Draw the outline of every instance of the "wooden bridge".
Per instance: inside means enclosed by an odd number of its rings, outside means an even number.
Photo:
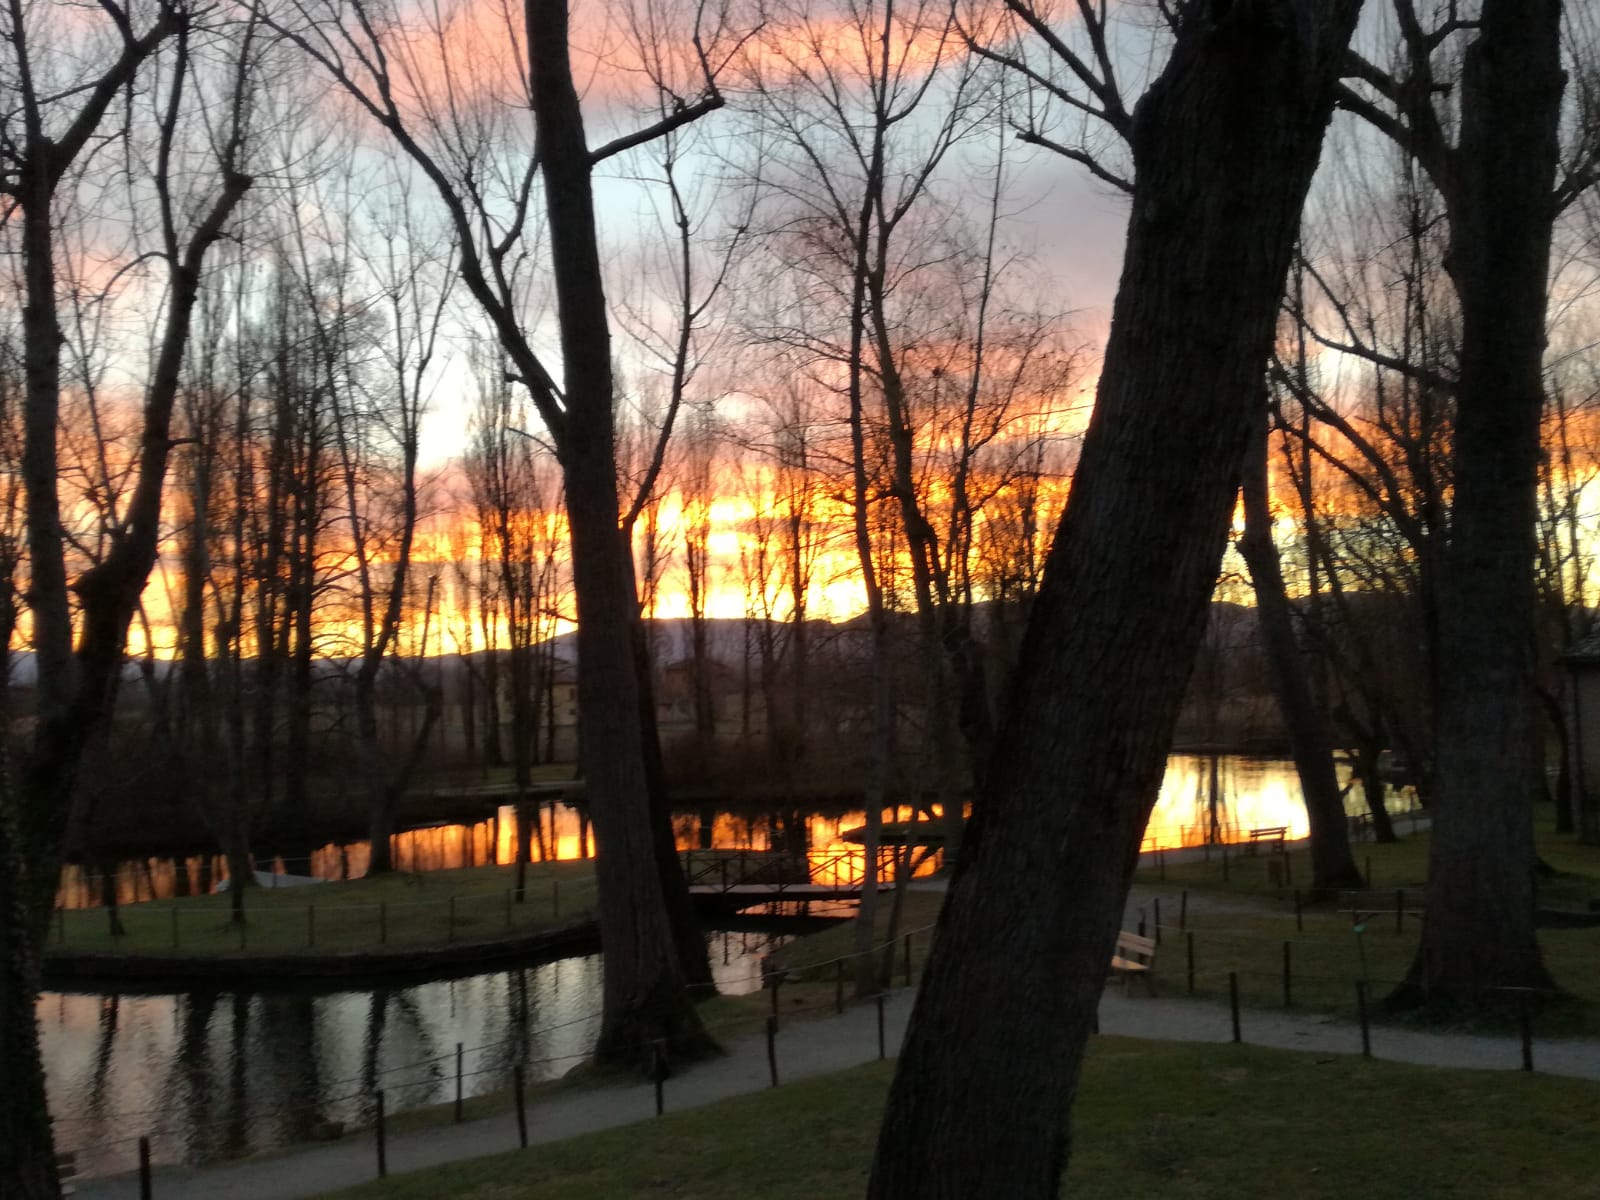
[[[864,884],[865,856],[860,850],[843,850],[801,855],[782,851],[689,850],[681,856],[691,897],[708,907],[741,908],[772,902],[801,902],[861,899]],[[885,872],[880,873],[877,889],[880,893],[892,889]]]

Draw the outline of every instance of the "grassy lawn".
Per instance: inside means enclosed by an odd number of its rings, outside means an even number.
[[[1093,1041],[1074,1118],[1074,1154],[1062,1191],[1080,1200],[1151,1196],[1180,1200],[1284,1195],[1316,1200],[1445,1198],[1600,1197],[1600,1140],[1593,1114],[1600,1108],[1600,1084],[1546,1077],[1439,1069],[1230,1046],[1187,1046],[1106,1038]],[[891,1065],[875,1064],[601,1134],[400,1177],[335,1194],[343,1199],[604,1200],[628,1196],[669,1196],[685,1200],[806,1200],[861,1195]]]
[[[72,951],[148,955],[238,955],[286,953],[338,953],[387,946],[429,946],[489,938],[544,927],[592,912],[596,900],[592,862],[579,861],[533,865],[529,870],[526,900],[519,904],[508,901],[515,881],[515,867],[484,867],[416,873],[393,873],[375,878],[278,889],[258,887],[245,892],[246,923],[243,932],[231,923],[227,893],[122,906],[119,911],[127,935],[112,938],[104,909],[58,911],[48,946]]]

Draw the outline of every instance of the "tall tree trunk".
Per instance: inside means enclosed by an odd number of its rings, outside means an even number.
[[[1238,544],[1250,574],[1257,602],[1257,616],[1275,695],[1289,735],[1309,821],[1314,890],[1322,892],[1363,886],[1362,878],[1351,853],[1342,796],[1334,769],[1331,743],[1302,666],[1277,548],[1273,540],[1268,478],[1269,429],[1265,402],[1258,406],[1241,482],[1245,527]]]
[[[635,641],[638,618],[631,549],[621,530],[615,471],[610,343],[593,209],[591,162],[568,52],[568,15],[565,0],[528,0],[526,11],[532,93],[545,187],[565,384],[566,410],[558,451],[565,477],[578,622],[580,757],[590,815],[597,831],[600,934],[606,958],[602,1022],[595,1055],[601,1063],[644,1065],[655,1043],[671,1058],[697,1058],[716,1049],[693,1008],[677,956],[651,813]]]
[[[1304,197],[1318,157],[1336,77],[1359,10],[1359,0],[1262,0],[1186,6],[1169,63],[1138,106],[1130,137],[1136,174],[1124,262],[1093,418],[1028,629],[1008,709],[944,911],[883,1120],[868,1195],[874,1199],[1003,1196],[1010,1200],[1054,1200],[1067,1154],[1067,1119],[1145,823],[1157,795],[1186,680],[1203,633]]]
[[[1534,853],[1528,783],[1537,717],[1535,547],[1546,303],[1562,91],[1560,0],[1486,0],[1462,69],[1460,142],[1442,186],[1452,224],[1447,265],[1461,301],[1461,353],[1455,433],[1453,525],[1440,597],[1441,659],[1438,665],[1436,804],[1430,849],[1428,906],[1417,958],[1397,998],[1444,1008],[1505,1006],[1511,998],[1504,988],[1550,988],[1534,929]]]

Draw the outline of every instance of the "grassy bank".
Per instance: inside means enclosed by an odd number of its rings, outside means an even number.
[[[515,868],[494,866],[414,873],[394,873],[367,879],[285,888],[255,887],[245,890],[246,920],[242,928],[231,922],[230,895],[216,894],[122,906],[118,911],[126,934],[112,936],[107,909],[66,910],[57,912],[47,950],[128,955],[234,956],[260,954],[338,954],[380,947],[434,946],[493,938],[547,927],[592,911],[595,903],[593,863],[580,861],[530,866],[525,900],[514,901]]]
[[[1237,974],[1242,1003],[1263,1007],[1284,1005],[1284,960],[1288,954],[1290,1005],[1355,1017],[1355,980],[1366,979],[1375,1019],[1382,1019],[1381,998],[1404,977],[1416,952],[1421,923],[1413,913],[1395,922],[1393,892],[1410,891],[1412,907],[1427,881],[1428,835],[1422,832],[1388,845],[1358,844],[1353,848],[1357,863],[1390,908],[1357,922],[1331,898],[1313,901],[1306,895],[1312,876],[1309,852],[1243,854],[1231,847],[1225,864],[1219,848],[1208,859],[1179,863],[1147,860],[1137,874],[1147,924],[1153,931],[1159,911],[1163,944],[1158,953],[1159,975],[1168,994],[1188,992],[1188,936],[1194,939],[1194,993],[1219,998],[1226,997],[1228,972]],[[1542,928],[1539,937],[1547,966],[1564,996],[1535,999],[1535,1033],[1540,1036],[1600,1036],[1600,928]],[[1535,827],[1537,852],[1550,871],[1540,879],[1540,904],[1556,908],[1584,909],[1590,897],[1600,896],[1600,848],[1580,845],[1571,835],[1556,834],[1547,815]],[[1180,916],[1185,891],[1196,899],[1187,921]],[[1302,913],[1295,919],[1296,888],[1301,889]]]
[[[1168,1200],[1286,1195],[1315,1200],[1412,1200],[1416,1196],[1504,1199],[1534,1195],[1597,1196],[1600,1149],[1593,1114],[1600,1103],[1600,1084],[1554,1078],[1439,1069],[1230,1046],[1186,1046],[1107,1038],[1093,1042],[1074,1119],[1074,1155],[1062,1191],[1082,1200],[1160,1195]],[[343,1200],[608,1200],[623,1196],[668,1195],[685,1200],[801,1200],[861,1194],[891,1067],[876,1064],[571,1141],[459,1164],[336,1193]]]

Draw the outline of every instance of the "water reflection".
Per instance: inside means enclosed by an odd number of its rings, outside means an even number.
[[[77,1152],[82,1170],[95,1174],[125,1171],[137,1165],[137,1137],[150,1135],[155,1162],[197,1164],[321,1137],[372,1118],[372,1093],[381,1087],[390,1112],[451,1100],[454,1096],[456,1043],[463,1044],[463,1093],[469,1097],[508,1087],[518,1064],[530,1083],[559,1077],[587,1056],[598,1028],[601,956],[589,955],[516,969],[408,986],[316,993],[306,991],[204,992],[168,995],[45,994],[37,1008],[58,1147]],[[791,935],[752,930],[710,934],[711,960],[720,991],[735,993],[759,989],[760,958]]]
[[[1292,839],[1307,835],[1308,826],[1295,769],[1290,759],[1172,755],[1146,834],[1147,849],[1241,840],[1254,828],[1284,826]],[[826,813],[793,809],[752,812],[710,808],[675,815],[674,832],[679,849],[782,850],[811,859],[815,883],[835,882],[847,872],[828,865],[856,848],[840,836],[866,821],[861,810]],[[395,864],[404,871],[425,871],[514,862],[517,840],[515,808],[507,805],[482,821],[436,825],[395,835]],[[119,904],[208,892],[227,872],[224,858],[197,854],[186,859],[148,858],[119,863],[113,876]],[[579,809],[554,801],[535,808],[536,836],[531,839],[533,861],[571,860],[594,855],[594,840],[586,818]],[[303,859],[274,858],[257,863],[262,870],[332,879],[358,878],[366,872],[370,853],[366,841],[327,844]],[[100,877],[75,865],[64,870],[57,905],[70,908],[99,906],[103,897]],[[909,821],[917,814],[905,806],[884,810],[885,822]],[[1352,816],[1364,810],[1353,791],[1346,801]],[[1341,786],[1347,781],[1348,769],[1339,765]]]

